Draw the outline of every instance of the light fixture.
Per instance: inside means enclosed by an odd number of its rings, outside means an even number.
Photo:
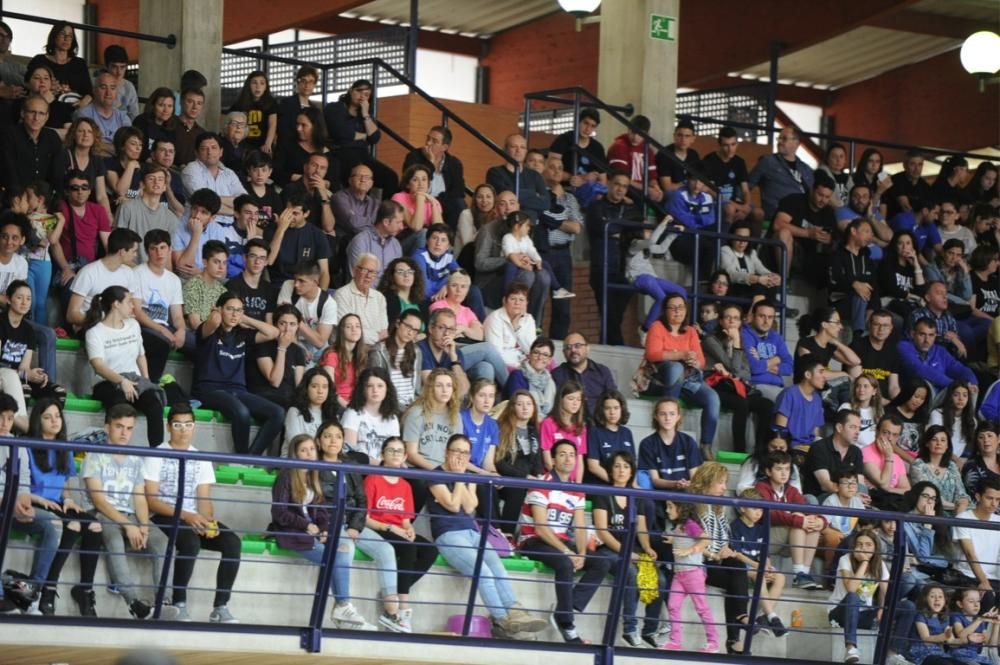
[[[984,91],[986,80],[994,76],[1000,68],[1000,36],[990,31],[980,31],[969,36],[962,45],[960,52],[960,58],[963,68],[971,74],[979,78],[980,92]]]
[[[601,0],[558,0],[559,4],[563,10],[574,15],[579,19],[595,11],[601,3]]]

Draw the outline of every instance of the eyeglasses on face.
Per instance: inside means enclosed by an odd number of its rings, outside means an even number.
[[[195,425],[194,421],[175,421],[170,423],[171,428],[175,430],[193,430]]]
[[[90,191],[90,184],[77,184],[75,185],[68,185],[67,189],[72,192]]]

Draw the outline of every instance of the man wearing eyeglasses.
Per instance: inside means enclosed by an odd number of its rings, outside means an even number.
[[[228,115],[220,142],[222,150],[222,163],[237,174],[242,173],[244,169],[243,162],[247,146],[242,142],[247,133],[247,117],[245,113],[238,111],[232,111]]]
[[[334,297],[341,317],[350,313],[358,315],[362,322],[363,339],[366,344],[372,345],[388,337],[388,317],[385,296],[374,287],[375,281],[381,270],[379,258],[371,254],[362,254],[353,265],[351,281],[336,291]]]
[[[562,347],[565,362],[561,364],[552,371],[552,377],[558,388],[568,381],[573,380],[578,382],[583,386],[587,413],[592,415],[597,401],[601,394],[607,391],[614,391],[618,389],[613,375],[608,367],[589,359],[589,344],[584,336],[577,332],[571,332],[565,337]]]
[[[61,140],[55,130],[45,127],[49,112],[49,105],[42,97],[34,96],[25,101],[22,107],[20,124],[7,128],[2,137],[3,151],[3,164],[2,183],[8,192],[17,187],[24,187],[37,180],[43,180],[49,183],[59,182],[56,171],[56,159],[63,149]]]
[[[176,536],[177,557],[174,563],[173,593],[172,604],[178,613],[175,620],[188,622],[192,620],[187,607],[187,587],[193,573],[196,557],[202,548],[221,553],[217,577],[217,588],[209,621],[215,623],[240,623],[229,611],[227,606],[240,564],[241,545],[240,538],[224,524],[216,520],[210,493],[216,479],[211,462],[205,461],[188,461],[185,470],[183,488],[179,487],[179,460],[154,457],[146,457],[144,472],[144,487],[151,520],[168,536],[174,531],[173,522],[179,492],[183,492],[181,511]],[[160,444],[157,448],[179,451],[197,451],[192,445],[195,427],[194,413],[187,402],[172,405],[168,414],[169,442]]]
[[[878,381],[880,391],[884,398],[893,399],[900,391],[900,373],[901,363],[899,354],[894,344],[888,343],[893,334],[893,321],[891,313],[886,310],[881,309],[872,312],[868,322],[868,335],[856,337],[852,342],[851,348],[862,361],[862,373]]]
[[[335,225],[339,235],[344,235],[351,237],[374,225],[377,221],[381,221],[381,217],[375,216],[380,212],[379,200],[370,194],[373,184],[373,173],[370,167],[364,164],[358,164],[351,171],[348,181],[348,187],[337,192],[331,197],[331,205],[335,219]]]

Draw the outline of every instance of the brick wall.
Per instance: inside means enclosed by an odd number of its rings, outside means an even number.
[[[566,287],[577,294],[571,301],[571,331],[579,332],[595,344],[600,338],[600,316],[593,291],[589,284],[589,263],[579,262],[574,266],[572,287]],[[620,323],[626,344],[630,346],[640,346],[638,334],[640,298],[633,297],[627,309],[624,320]],[[551,320],[550,302],[544,309],[542,330],[547,334],[550,328]],[[626,297],[620,292],[615,292],[617,297]]]

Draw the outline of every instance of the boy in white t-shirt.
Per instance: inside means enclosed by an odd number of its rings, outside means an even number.
[[[1000,478],[994,475],[982,480],[975,497],[976,501],[975,507],[955,516],[959,519],[970,520],[970,526],[954,526],[954,539],[960,546],[963,556],[956,559],[955,568],[970,580],[969,586],[974,586],[986,592],[982,598],[982,610],[987,611],[996,606],[997,598],[996,593],[1000,586],[1000,531],[994,530],[978,529],[972,524],[977,521],[986,522],[1000,522],[1000,515],[995,514],[1000,506]]]
[[[141,327],[143,344],[145,348],[150,380],[157,381],[161,378],[169,351],[186,347],[194,351],[194,334],[186,325],[183,310],[182,284],[179,278],[168,269],[171,253],[170,234],[162,229],[152,229],[146,233],[143,244],[148,261],[135,269],[137,289],[132,295],[134,302],[134,315]]]
[[[294,280],[285,280],[278,295],[278,305],[291,303],[302,313],[303,323],[299,327],[299,343],[305,349],[308,359],[317,357],[318,352],[327,347],[334,327],[338,321],[338,310],[336,301],[329,293],[320,288],[321,269],[317,261],[308,260],[298,263],[293,270]]]
[[[70,288],[72,293],[66,315],[67,322],[79,330],[83,325],[93,297],[100,294],[109,286],[122,286],[132,293],[136,292],[138,288],[133,268],[138,254],[138,248],[142,240],[136,232],[129,229],[115,228],[108,237],[108,251],[106,256],[83,267],[77,274]]]

